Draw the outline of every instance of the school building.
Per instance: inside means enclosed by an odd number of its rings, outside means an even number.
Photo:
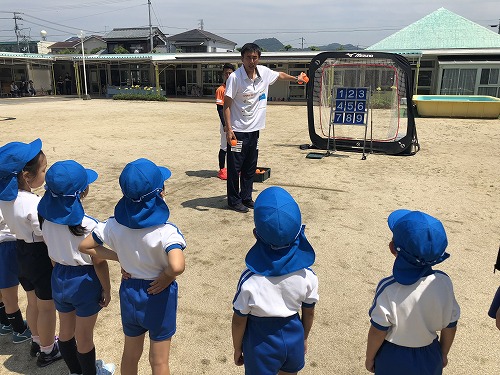
[[[413,73],[414,93],[426,94],[490,95],[500,97],[500,35],[459,15],[441,8],[368,48],[367,51],[378,51],[402,54],[411,62]],[[222,80],[221,66],[227,62],[236,65],[241,63],[239,52],[222,52],[218,49],[210,46],[210,38],[216,34],[204,33],[204,39],[196,40],[169,38],[177,51],[172,53],[85,54],[86,79],[88,92],[91,97],[108,97],[118,92],[125,92],[133,86],[160,88],[160,93],[168,97],[213,97]],[[83,58],[82,54],[56,55],[47,55],[27,53],[0,52],[0,79],[2,96],[8,96],[10,82],[32,79],[38,92],[42,94],[53,94],[58,78],[68,73],[72,78],[72,94],[83,95]],[[319,51],[263,52],[260,63],[273,69],[297,75],[302,71],[308,71],[309,64]],[[305,87],[292,82],[280,81],[270,87],[269,99],[276,101],[302,101],[306,99]],[[214,52],[184,52],[181,43],[204,46],[201,50]],[[192,33],[192,37],[200,37],[199,33]],[[226,51],[232,47],[228,44]]]

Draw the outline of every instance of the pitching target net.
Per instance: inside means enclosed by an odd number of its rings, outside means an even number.
[[[319,148],[326,148],[327,137],[334,138],[339,148],[359,148],[367,132],[367,138],[374,150],[394,154],[405,152],[412,153],[407,148],[417,144],[415,126],[411,105],[411,69],[405,58],[398,55],[372,52],[366,53],[327,52],[317,55],[311,62],[309,73],[308,102],[309,132],[314,145]]]

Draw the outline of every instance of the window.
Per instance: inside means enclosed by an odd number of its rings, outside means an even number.
[[[444,69],[441,83],[441,87],[440,94],[447,95],[473,95],[475,86],[476,79],[477,69],[459,69]]]
[[[482,69],[481,73],[480,82],[481,85],[496,85],[498,82],[499,75],[499,71],[500,69]]]

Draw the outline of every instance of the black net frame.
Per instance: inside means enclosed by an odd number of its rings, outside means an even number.
[[[400,55],[380,52],[352,52],[338,51],[320,53],[312,59],[309,68],[309,76],[310,80],[307,86],[308,122],[309,133],[313,148],[324,149],[331,149],[334,143],[337,150],[354,151],[363,151],[364,129],[359,126],[335,126],[334,142],[328,140],[330,121],[330,106],[334,97],[335,87],[369,87],[371,99],[369,119],[369,145],[368,150],[394,155],[414,155],[419,149],[412,103],[412,74],[411,67],[407,59]],[[387,98],[388,109],[378,109],[374,100],[383,95]],[[373,117],[378,122],[373,126]]]

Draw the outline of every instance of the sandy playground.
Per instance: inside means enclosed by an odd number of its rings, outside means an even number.
[[[499,366],[500,334],[487,314],[490,301],[500,282],[500,275],[492,273],[500,239],[500,181],[498,147],[500,140],[500,120],[416,119],[421,151],[413,157],[371,155],[363,162],[360,154],[341,153],[348,156],[312,160],[297,146],[308,142],[306,106],[271,105],[268,109],[267,127],[260,135],[260,166],[272,168],[271,179],[255,185],[254,199],[266,186],[278,185],[287,189],[296,199],[301,207],[307,235],[315,248],[317,256],[314,268],[320,279],[320,296],[303,374],[365,374],[364,359],[367,332],[369,325],[368,312],[377,282],[391,273],[393,259],[387,247],[391,235],[385,220],[392,209],[403,208],[423,210],[442,219],[448,234],[451,258],[437,267],[451,275],[462,314],[445,374],[497,374]],[[133,102],[47,98],[1,99],[0,104],[0,144],[16,140],[28,142],[40,136],[50,165],[58,160],[74,159],[100,173],[84,203],[87,213],[103,220],[112,215],[114,205],[121,195],[117,177],[126,163],[140,157],[146,157],[173,170],[166,185],[167,201],[171,210],[170,220],[182,230],[187,240],[185,273],[179,278],[179,300],[177,332],[172,341],[171,374],[243,374],[243,368],[233,365],[230,327],[233,295],[244,264],[244,257],[252,242],[253,217],[251,213],[241,214],[226,209],[225,183],[216,178],[219,128],[215,104],[182,102]],[[119,312],[118,290],[120,277],[118,264],[111,262],[112,302],[100,313],[95,331],[96,356],[119,366],[123,342]],[[68,374],[63,361],[40,370],[28,353],[29,344],[12,345],[7,336],[0,336],[0,374]],[[150,373],[147,343],[140,363],[141,375]],[[24,293],[20,291],[21,307],[25,306]]]

